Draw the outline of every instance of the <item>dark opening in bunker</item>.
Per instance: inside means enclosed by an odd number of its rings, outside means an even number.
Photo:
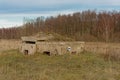
[[[50,51],[45,51],[42,53],[50,56]]]
[[[28,50],[24,50],[24,54],[27,55],[28,55]]]
[[[35,44],[37,42],[33,41],[25,41],[26,44]]]

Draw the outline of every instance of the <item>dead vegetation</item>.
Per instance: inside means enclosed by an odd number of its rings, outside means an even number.
[[[0,39],[0,52],[13,49],[18,49],[20,45],[20,40],[12,40]]]
[[[106,51],[106,53],[101,54],[104,58],[104,59],[108,61],[109,60],[110,60],[114,61],[112,60],[116,61],[120,61],[120,52],[117,52],[113,50],[109,49],[110,50]]]

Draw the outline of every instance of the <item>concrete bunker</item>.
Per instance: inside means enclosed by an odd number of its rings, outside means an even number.
[[[22,37],[21,40],[22,38],[22,42],[20,52],[24,54],[25,55],[31,55],[36,53],[38,48],[37,45],[38,42],[42,42],[46,41],[47,38],[43,37],[39,38],[31,37]]]
[[[36,40],[32,39],[34,38],[22,37],[22,39],[21,52],[25,55],[31,55],[35,53],[36,51]]]
[[[83,51],[84,43],[85,42],[62,42],[48,41],[49,39],[45,37],[38,38],[32,37],[22,37],[22,44],[20,50],[24,55],[31,55],[36,53],[37,52],[44,54],[46,54],[50,56],[51,55],[62,55],[68,53],[73,54],[77,54]]]

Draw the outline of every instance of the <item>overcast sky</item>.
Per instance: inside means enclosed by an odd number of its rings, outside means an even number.
[[[104,10],[108,10],[106,11],[110,10],[112,10],[110,11],[115,10],[119,11],[120,9],[120,0],[0,0],[0,28],[3,27],[9,27],[13,26],[20,25],[23,23],[23,17],[29,17],[34,18],[38,16],[48,16],[60,14],[65,14],[72,13],[77,11],[88,10],[88,9],[93,10],[99,10],[97,11]]]

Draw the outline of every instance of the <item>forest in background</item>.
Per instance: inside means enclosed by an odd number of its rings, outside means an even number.
[[[44,19],[43,17],[38,17],[38,18],[26,21],[23,24],[23,26],[8,28],[1,28],[0,31],[0,38],[3,39],[19,39],[23,36],[30,36],[36,34],[40,32],[51,33],[58,34],[65,37],[68,37],[77,41],[90,41],[111,42],[120,42],[120,12],[116,11],[103,11],[99,12],[88,10],[87,11],[77,12],[72,14],[64,15],[52,16]]]

